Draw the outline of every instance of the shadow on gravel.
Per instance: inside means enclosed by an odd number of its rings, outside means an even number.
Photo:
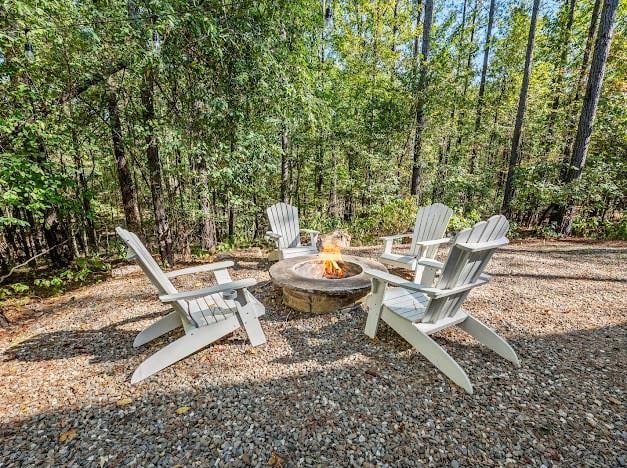
[[[127,319],[96,330],[79,330],[59,331],[39,334],[8,349],[3,354],[3,361],[41,361],[71,358],[82,355],[92,355],[90,363],[96,363],[121,360],[138,353],[133,350],[132,343],[138,332],[133,330],[121,330],[117,327],[143,320],[160,318],[163,312],[156,312]]]
[[[561,256],[578,256],[582,255],[591,256],[598,256],[619,254],[627,255],[627,248],[614,247],[598,248],[587,248],[583,247],[565,248],[556,248],[546,247],[548,248],[530,249],[506,248],[501,252],[507,254],[511,254],[526,253],[536,255]]]
[[[460,360],[475,384],[475,395],[467,395],[441,378],[419,356],[409,360],[379,354],[380,365],[373,374],[359,364],[313,370],[303,367],[286,377],[247,379],[237,384],[215,385],[201,377],[190,378],[187,390],[168,391],[168,379],[156,377],[119,395],[119,400],[97,403],[85,401],[78,408],[66,405],[56,410],[0,424],[0,459],[5,465],[78,464],[113,466],[135,462],[139,465],[212,464],[221,459],[220,466],[321,464],[362,466],[367,462],[407,466],[424,463],[448,467],[455,459],[460,466],[496,465],[517,464],[539,465],[544,464],[615,466],[623,453],[625,413],[617,383],[626,370],[619,358],[625,342],[627,325],[555,335],[515,337],[512,341],[521,355],[523,367],[519,370],[503,364],[495,354],[487,364],[470,346]],[[346,351],[363,352],[363,341],[345,343]],[[321,355],[323,345],[308,351],[311,355]],[[207,374],[219,362],[207,365]]]
[[[627,278],[598,277],[584,276],[572,276],[564,275],[544,274],[522,273],[490,273],[491,276],[498,277],[513,277],[530,278],[546,280],[557,280],[555,281],[564,280],[590,281],[601,282],[612,282],[627,283]]]

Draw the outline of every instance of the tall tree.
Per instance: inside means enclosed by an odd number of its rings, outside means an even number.
[[[540,0],[534,0],[532,10],[530,26],[527,43],[523,76],[520,92],[516,117],[512,139],[507,176],[505,185],[501,212],[508,216],[511,214],[511,204],[514,192],[514,179],[520,158],[521,144],[521,136],[525,113],[528,94],[529,84],[532,66],[537,20],[540,4]]]
[[[581,178],[585,164],[593,125],[596,115],[605,73],[607,60],[614,30],[618,0],[604,0],[600,18],[599,27],[594,53],[592,58],[586,91],[581,111],[576,135],[574,140],[572,160],[572,164],[566,175],[566,182],[571,183]],[[560,220],[560,229],[563,234],[571,234],[573,216],[575,209],[575,202],[571,196]]]
[[[415,127],[415,133],[410,193],[420,199],[421,159],[423,130],[425,126],[425,106],[427,94],[428,80],[428,70],[429,66],[428,62],[430,43],[430,36],[433,13],[433,0],[425,0],[421,51],[420,60],[420,68],[416,102]]]
[[[116,163],[116,169],[127,229],[133,232],[140,233],[141,229],[137,196],[136,190],[130,165],[126,155],[122,134],[122,128],[117,101],[118,101],[117,93],[114,84],[110,78],[106,95],[109,117],[109,122],[113,152]]]
[[[147,164],[150,175],[150,184],[159,250],[162,262],[169,265],[174,265],[174,255],[171,234],[164,200],[161,170],[161,164],[155,126],[154,85],[154,75],[151,63],[146,68],[141,87],[141,98],[144,111],[143,118],[145,134]]]
[[[475,137],[471,152],[470,168],[470,173],[474,173],[475,169],[477,154],[477,148],[478,150],[476,139],[481,126],[481,119],[483,110],[485,89],[489,58],[490,48],[492,40],[492,32],[496,0],[490,0],[487,28],[486,32],[480,81],[476,107],[476,112],[474,128]]]
[[[547,126],[547,136],[545,150],[548,150],[553,140],[553,133],[557,117],[558,110],[560,106],[562,93],[562,85],[565,78],[567,61],[570,44],[571,33],[573,25],[576,0],[565,0],[562,10],[563,14],[566,18],[560,20],[559,49],[559,60],[557,70],[553,80],[553,91],[554,95],[551,106]]]
[[[580,70],[578,75],[573,98],[573,102],[577,103],[580,99],[587,76],[590,63],[590,57],[598,24],[599,13],[602,0],[595,0],[592,12],[582,59]],[[567,115],[566,135],[563,153],[562,165],[560,171],[560,181],[566,182],[569,169],[571,165],[573,136],[575,132],[577,120],[574,116]]]

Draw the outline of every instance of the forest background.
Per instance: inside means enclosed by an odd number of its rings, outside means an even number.
[[[7,0],[0,6],[0,278],[20,280],[25,273],[41,287],[57,289],[108,267],[108,260],[122,254],[113,227],[125,224],[158,251],[164,264],[231,248],[265,244],[266,207],[282,199],[299,207],[303,226],[323,230],[346,228],[357,242],[371,243],[380,235],[407,231],[418,206],[438,201],[454,208],[453,232],[501,211],[512,220],[512,236],[575,236],[627,240],[626,196],[627,176],[626,23],[627,2],[615,0],[437,0],[151,1]],[[5,296],[30,287],[19,282],[2,290]]]

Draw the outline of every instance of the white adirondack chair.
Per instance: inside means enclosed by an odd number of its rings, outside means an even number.
[[[433,281],[432,271],[426,269],[418,263],[418,259],[433,259],[439,246],[449,242],[449,238],[444,237],[448,223],[453,213],[452,209],[440,203],[436,203],[419,209],[416,218],[414,229],[412,233],[381,237],[384,242],[384,250],[379,259],[380,262],[392,267],[408,269],[414,271],[415,282],[425,285],[430,285]],[[411,237],[411,245],[408,254],[397,254],[392,252],[393,242],[396,240]]]
[[[317,245],[317,239],[319,231],[308,229],[303,229],[299,227],[298,208],[282,202],[270,206],[267,210],[267,214],[269,219],[271,230],[266,233],[266,237],[274,241],[276,245],[279,260],[296,257],[315,254],[318,252]],[[310,245],[301,246],[300,233],[307,233],[310,237]]]
[[[252,345],[257,346],[267,342],[258,318],[265,313],[265,308],[246,288],[256,285],[256,279],[249,278],[233,282],[226,268],[233,266],[233,262],[228,261],[188,268],[164,273],[136,235],[118,226],[115,230],[128,247],[128,259],[136,259],[143,271],[157,289],[161,302],[171,304],[172,308],[169,313],[145,329],[136,336],[133,346],[138,347],[182,326],[185,332],[184,336],[169,344],[142,362],[134,372],[130,382],[134,384],[194,353],[241,327],[245,330]],[[214,286],[185,292],[178,292],[169,279],[177,276],[212,271],[218,284]]]
[[[372,279],[372,292],[367,301],[368,311],[365,334],[372,338],[376,335],[379,319],[383,320],[456,384],[472,394],[473,388],[464,370],[429,335],[452,326],[458,326],[489,348],[518,367],[521,363],[508,343],[491,329],[473,317],[461,307],[472,288],[488,283],[490,277],[482,272],[496,249],[505,245],[509,242],[505,236],[509,226],[504,216],[498,215],[458,233],[445,263],[427,259],[420,260],[421,265],[430,270],[442,270],[435,288],[417,284],[391,274],[373,270],[365,271]]]

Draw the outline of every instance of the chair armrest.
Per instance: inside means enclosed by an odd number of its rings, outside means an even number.
[[[319,235],[319,231],[310,229],[300,229],[300,233],[305,233],[309,234],[310,244],[315,247],[317,244],[318,237]]]
[[[231,261],[223,261],[225,262],[220,262],[196,266],[167,272],[165,274],[167,278],[174,278],[179,276],[198,273],[203,272],[207,272],[226,269],[233,266],[235,264]]]
[[[381,240],[387,241],[391,241],[404,238],[408,238],[412,237],[413,233],[407,233],[403,234],[400,234],[388,236],[384,236],[379,238]]]
[[[438,299],[457,294],[487,283],[489,280],[482,275],[478,281],[461,286],[449,289],[444,289],[425,287],[394,275],[376,270],[368,269],[364,269],[364,271],[367,275],[380,280],[386,283],[393,284],[408,290],[423,293],[433,299]]]
[[[463,250],[471,252],[478,252],[486,250],[495,249],[507,245],[510,241],[504,237],[491,242],[475,243],[465,243],[459,242],[454,244]]]
[[[417,264],[423,266],[433,268],[440,270],[444,268],[444,263],[440,262],[436,260],[425,257],[422,257],[417,260]]]
[[[253,286],[258,282],[253,278],[245,278],[247,279],[238,280],[233,282],[225,283],[210,287],[198,289],[190,291],[159,296],[159,298],[162,302],[167,303],[175,302],[179,300],[189,300],[227,291],[238,290],[248,288]]]
[[[422,246],[426,247],[436,245],[448,243],[450,242],[451,238],[442,238],[440,239],[429,240],[421,241],[417,241],[416,244]]]
[[[275,233],[272,231],[267,231],[265,235],[266,238],[269,238],[273,240],[277,240],[281,238],[282,236],[279,234]]]
[[[385,272],[378,270],[363,268],[364,273],[371,277],[382,281],[388,284],[399,286],[415,291],[422,292],[422,287],[417,284],[395,275]]]

